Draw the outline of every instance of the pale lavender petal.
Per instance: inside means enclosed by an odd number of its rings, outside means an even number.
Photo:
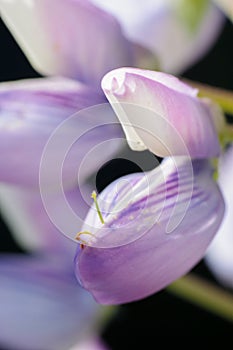
[[[182,22],[177,9],[179,5],[180,1],[172,0],[147,0],[142,2],[131,0],[113,0],[109,1],[101,0],[93,0],[91,1],[116,17],[121,24],[127,37],[131,40],[147,48],[157,56],[160,63],[161,70],[175,74],[182,72],[197,61],[207,53],[216,40],[221,30],[224,18],[218,9],[210,2],[206,3],[206,8],[195,29],[189,29],[189,22]],[[183,0],[182,4],[183,8],[190,6],[195,6],[194,2],[187,1],[186,4]],[[231,2],[231,0],[225,0],[225,2]],[[198,2],[196,6],[200,6]]]
[[[68,269],[60,255],[58,258],[35,258],[19,256],[2,257],[0,259],[0,341],[1,345],[7,348],[18,350],[60,350],[67,349],[85,337],[90,333],[100,309],[87,292],[78,286],[74,276],[72,274],[72,269]]]
[[[74,78],[85,83],[99,85],[101,77],[108,71],[118,67],[132,64],[131,57],[131,49],[129,43],[122,33],[120,25],[114,17],[102,10],[96,7],[89,0],[32,0],[14,1],[1,0],[0,9],[2,17],[28,57],[32,65],[41,73],[47,75],[61,75]]]
[[[187,160],[179,161],[179,168],[175,167],[171,160],[167,160],[162,166],[166,175],[164,183],[157,182],[158,173],[156,168],[153,172],[156,185],[151,180],[152,188],[149,195],[142,185],[138,198],[133,196],[129,201],[129,191],[140,186],[143,175],[132,175],[128,177],[128,181],[124,186],[120,183],[118,199],[116,195],[117,182],[106,188],[99,198],[100,204],[102,195],[109,208],[110,216],[118,204],[118,200],[121,204],[125,196],[128,205],[117,213],[116,218],[108,221],[108,214],[105,218],[106,222],[104,226],[94,232],[95,240],[107,240],[108,248],[98,248],[87,246],[78,249],[75,264],[76,275],[81,283],[94,297],[99,302],[105,304],[118,304],[140,299],[157,292],[187,272],[203,257],[207,247],[216,233],[223,217],[224,209],[224,203],[220,192],[216,184],[211,177],[211,170],[207,163],[199,161],[194,163],[194,177],[190,179],[187,175]],[[172,216],[179,216],[184,209],[184,202],[188,202],[188,206],[183,214],[183,220],[168,234],[167,227],[168,223]],[[121,236],[133,234],[134,231],[135,241],[113,248],[111,246],[112,242],[123,241]],[[97,214],[93,210],[87,219],[91,227],[96,220]],[[194,187],[189,199],[190,186]],[[178,208],[174,213],[174,207]],[[103,230],[107,231],[102,235]]]
[[[116,120],[107,103],[99,111],[97,106],[105,103],[105,97],[86,86],[68,79],[55,78],[53,79],[41,79],[2,84],[0,88],[0,148],[1,152],[0,173],[0,181],[30,187],[38,187],[39,181],[39,168],[43,173],[40,178],[44,186],[50,187],[51,191],[55,187],[56,179],[66,188],[71,188],[101,166],[119,147],[119,140],[111,141],[115,138],[121,137],[120,127],[115,124]],[[96,150],[95,156],[81,167],[81,163],[90,151],[107,140],[111,140],[106,148],[106,146]]]
[[[31,251],[40,251],[50,253],[55,252],[62,255],[66,259],[71,262],[76,248],[76,244],[66,237],[74,238],[77,232],[81,230],[84,220],[90,206],[87,200],[92,198],[90,196],[93,189],[83,184],[80,188],[77,187],[64,193],[49,194],[46,198],[46,202],[44,204],[39,193],[7,185],[0,185],[0,208],[2,216],[9,227],[17,242],[23,247]]]
[[[217,135],[217,131],[215,127],[216,113],[205,100],[201,100],[197,96],[198,91],[181,82],[175,77],[159,72],[129,68],[121,68],[110,72],[102,79],[102,87],[108,99],[116,113],[121,123],[126,135],[127,140],[131,148],[135,150],[143,150],[147,148],[155,154],[163,157],[171,155],[189,155],[194,158],[200,158],[213,157],[219,155],[220,149]],[[221,120],[225,117],[219,112],[217,117]]]
[[[219,166],[220,164],[219,175],[219,183],[226,205],[226,212],[218,233],[210,246],[207,251],[206,261],[211,270],[218,280],[228,286],[233,287],[233,236],[232,232],[233,222],[233,187],[232,183],[233,169],[233,147],[230,147],[224,155],[220,159]]]

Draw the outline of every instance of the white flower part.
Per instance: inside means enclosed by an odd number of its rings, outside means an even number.
[[[102,88],[112,107],[119,119],[126,136],[127,141],[131,149],[137,151],[141,151],[147,149],[156,155],[164,157],[172,155],[181,155],[190,156],[194,158],[205,158],[218,156],[220,152],[215,120],[218,117],[223,118],[220,112],[208,106],[207,102],[202,100],[197,97],[197,90],[185,84],[175,77],[165,73],[133,68],[124,67],[109,72],[102,78]]]
[[[131,149],[135,151],[142,151],[148,148],[135,130],[135,126],[131,123],[124,109],[116,96],[124,94],[129,86],[125,86],[126,73],[134,73],[135,69],[126,68],[128,70],[118,70],[118,75],[116,75],[116,71],[111,71],[103,78],[102,83],[102,87],[105,92],[107,97],[110,101],[121,123],[123,129],[125,133],[128,144]],[[167,76],[162,73],[153,71],[147,71],[143,70],[143,76],[161,83],[172,89],[174,88],[175,90],[192,96],[196,96],[199,90],[189,87],[188,85],[184,84],[174,77],[167,75]],[[130,87],[132,94],[135,86],[132,84]],[[148,107],[149,109],[151,104],[148,100]],[[139,108],[138,113],[140,113],[143,111]],[[137,108],[135,108],[135,113],[137,112]]]
[[[104,86],[104,91],[109,91],[108,95],[106,95],[110,97],[112,106],[118,117],[123,129],[125,133],[126,139],[130,148],[135,151],[143,151],[147,149],[143,141],[136,132],[134,127],[129,120],[125,112],[120,103],[118,103],[118,99],[114,96],[114,92],[120,92],[124,93],[125,89],[124,84],[125,74],[123,71],[116,79],[113,72],[108,73],[105,77],[103,82]]]
[[[0,0],[0,7],[1,16],[32,65],[39,72],[44,75],[50,75],[70,77],[88,84],[99,86],[100,80],[105,73],[112,69],[126,64],[128,65],[132,64],[131,46],[123,34],[119,23],[109,14],[98,8],[88,1],[84,0],[79,0],[75,1],[71,0],[33,0],[29,1],[21,0]]]
[[[38,56],[40,59],[38,70],[40,71],[45,69],[40,67],[52,67],[52,65],[54,70],[56,70],[57,63],[50,54],[51,50],[50,43],[44,31],[40,22],[38,13],[35,9],[36,5],[34,0],[22,0],[18,1],[12,0],[0,0],[0,12],[1,16],[6,23],[9,28],[23,49],[31,59],[31,61],[36,61],[36,67],[38,64]],[[44,54],[42,55],[42,51]]]

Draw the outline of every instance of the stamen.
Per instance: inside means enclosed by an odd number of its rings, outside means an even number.
[[[96,208],[98,215],[102,224],[103,224],[105,223],[99,207],[97,200],[97,195],[95,191],[93,191],[91,197],[92,198],[93,198]]]
[[[94,237],[96,236],[88,231],[81,231],[77,233],[75,237],[75,240],[79,241],[81,243],[80,247],[81,245],[81,249],[84,249],[84,245],[85,246],[87,242],[81,238],[79,237],[82,235],[89,235],[93,237]]]

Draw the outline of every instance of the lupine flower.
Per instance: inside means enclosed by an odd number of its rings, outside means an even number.
[[[2,17],[25,52],[33,66],[41,73],[47,75],[62,75],[74,78],[86,83],[98,86],[103,75],[112,69],[123,66],[142,66],[148,68],[154,68],[156,59],[152,56],[157,55],[162,70],[176,74],[195,62],[209,49],[219,33],[223,17],[214,5],[207,2],[205,7],[190,1],[184,2],[180,8],[180,0],[168,0],[164,1],[150,0],[135,4],[133,0],[121,1],[113,0],[109,1],[95,0],[52,0],[48,1],[24,0],[0,0],[0,8]],[[189,17],[186,22],[184,14],[194,14],[190,21],[195,24],[189,27]]]
[[[233,167],[232,169],[233,149],[231,146],[226,152],[220,159],[219,166],[219,183],[226,205],[226,212],[221,226],[218,233],[210,246],[207,251],[206,257],[206,261],[208,265],[218,280],[222,283],[233,288],[233,257],[232,252],[233,246],[232,223],[233,223],[232,210],[233,210],[232,203],[233,194],[232,181]]]
[[[165,73],[129,68],[122,68],[112,71],[105,75],[102,81],[102,87],[108,99],[116,113],[124,129],[128,143],[133,150],[141,150],[148,149],[152,152],[162,157],[173,155],[185,155],[184,150],[193,158],[199,158],[214,157],[219,155],[220,149],[216,134],[216,128],[221,128],[224,124],[224,118],[220,111],[211,104],[206,101],[197,97],[198,90],[194,89],[183,83],[176,78]]]
[[[45,75],[61,75],[81,81],[85,86],[72,81],[57,79],[55,85],[53,81],[22,82],[15,85],[3,85],[0,91],[0,100],[2,111],[1,126],[3,131],[0,143],[7,155],[2,174],[2,181],[34,189],[38,183],[38,168],[43,148],[54,129],[75,112],[105,101],[104,95],[100,93],[100,80],[107,71],[122,66],[135,65],[140,59],[139,52],[147,56],[147,44],[143,49],[138,42],[133,43],[128,36],[124,36],[121,26],[113,16],[94,6],[91,2],[78,0],[24,1],[20,2],[1,0],[0,5],[1,14],[35,67]],[[124,242],[111,242],[113,235],[107,235],[99,242],[106,248],[82,247],[77,258],[77,274],[85,288],[89,289],[100,303],[119,303],[139,299],[160,289],[190,269],[202,256],[208,244],[214,235],[222,218],[223,202],[217,187],[211,180],[210,170],[194,170],[194,191],[186,215],[181,223],[170,235],[166,233],[167,222],[166,217],[173,206],[175,198],[172,188],[165,186],[168,193],[168,198],[158,226],[159,234],[154,236],[154,221],[151,221],[154,196],[148,196],[149,228],[147,224],[147,217],[142,216],[142,228],[136,219],[128,232],[138,231],[138,235],[129,244],[127,236]],[[64,186],[66,190],[75,190],[77,179],[73,173],[79,164],[87,145],[93,145],[106,139],[102,128],[101,132],[87,138],[83,149],[77,149],[69,156],[67,170],[64,164]],[[205,133],[206,143],[210,142],[215,151],[206,148],[202,144],[195,154],[197,156],[203,146],[205,151],[198,156],[210,157],[217,154],[219,150],[214,120],[210,118],[211,112],[199,100],[195,100],[203,116],[203,121],[199,120],[200,132]],[[121,207],[123,225],[131,219],[129,213],[136,214],[139,197],[143,200],[145,193],[142,180],[142,188],[135,200],[128,208]],[[160,169],[164,169],[167,181],[175,182],[174,191],[176,191],[176,172],[169,162]],[[53,187],[53,169],[57,160],[55,151],[53,161],[47,170],[47,188]],[[137,270],[140,279],[128,279],[130,271],[129,266],[122,264],[132,257],[133,271]],[[84,119],[84,123],[66,131],[64,141],[68,140],[71,135],[91,121]],[[175,261],[168,259],[164,265],[163,254],[168,254],[172,258],[172,253],[188,247]],[[164,76],[164,91],[169,90],[171,78]],[[119,137],[119,129],[110,128],[110,138]],[[92,172],[96,165],[95,161],[84,173],[84,178]],[[28,201],[19,204],[26,207],[25,212],[30,212],[30,192]],[[164,194],[163,184],[159,183],[158,188],[154,185],[155,194],[160,191]],[[112,154],[112,149],[107,148],[105,154],[100,154],[104,159]],[[185,176],[179,180],[181,189],[185,192]],[[93,276],[92,266],[99,262],[97,275]],[[160,266],[151,280],[152,266]],[[115,205],[115,201],[110,190],[109,202]],[[17,149],[22,155],[21,159],[14,158]],[[158,255],[149,254],[145,257],[145,252],[155,250]],[[134,184],[135,179],[141,183],[140,176],[130,178]],[[144,288],[137,286],[140,281],[145,282]],[[185,105],[184,111],[188,114],[190,106]],[[184,234],[191,226],[192,230],[188,236]],[[159,170],[155,170],[150,177],[156,176]],[[184,209],[182,200],[177,208]],[[188,136],[183,141],[189,145]],[[206,206],[206,210],[200,210],[201,205]],[[66,228],[68,220],[65,216],[64,221]],[[117,256],[121,265],[118,270]],[[153,76],[154,72],[148,71],[148,75]],[[105,114],[104,121],[110,122]],[[115,218],[116,227],[120,222]],[[88,236],[96,237],[96,232]],[[29,214],[35,224],[34,216]],[[76,226],[76,232],[82,228]],[[56,186],[51,192],[56,193]],[[170,145],[173,153],[174,145]],[[12,214],[11,222],[15,222]],[[204,129],[207,124],[210,129]],[[109,187],[104,193],[108,194]],[[161,247],[156,244],[162,242]]]
[[[90,291],[97,301],[104,304],[118,304],[140,299],[157,292],[190,270],[203,256],[207,247],[216,233],[223,217],[224,209],[224,203],[220,192],[216,184],[211,178],[211,169],[206,161],[195,161],[193,165],[193,179],[190,175],[188,159],[177,159],[176,165],[172,159],[166,159],[163,164],[146,175],[140,174],[130,175],[118,180],[107,187],[99,196],[100,209],[102,203],[102,213],[104,225],[99,221],[99,217],[94,210],[90,210],[80,234],[86,245],[78,248],[75,265],[76,275],[83,287]],[[179,224],[169,228],[170,219],[174,222],[177,217]],[[129,241],[129,237],[133,237],[132,242]]]

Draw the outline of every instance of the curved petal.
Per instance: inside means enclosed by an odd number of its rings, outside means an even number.
[[[30,60],[31,64],[41,73],[47,75],[61,75],[74,78],[89,84],[99,86],[101,77],[109,70],[122,66],[132,64],[131,57],[130,46],[127,40],[123,35],[120,26],[116,20],[109,14],[96,7],[87,0],[39,0],[29,0],[13,1],[1,0],[0,5],[1,15],[26,54]]]
[[[200,158],[213,157],[219,155],[220,149],[215,124],[216,115],[212,108],[203,100],[196,97],[198,91],[181,82],[176,78],[161,72],[149,71],[131,68],[122,68],[110,72],[102,79],[102,87],[107,97],[121,122],[126,135],[127,140],[131,148],[135,150],[142,150],[147,148],[155,154],[163,157],[171,155],[189,155],[194,158]],[[218,116],[221,120],[223,117],[221,113]]]
[[[0,344],[9,348],[23,350],[60,350],[67,349],[73,345],[78,341],[82,341],[85,336],[90,333],[96,319],[99,308],[87,292],[79,288],[75,279],[69,272],[60,255],[57,259],[49,258],[35,258],[15,256],[0,257]]]
[[[80,189],[78,187],[64,193],[49,194],[42,199],[39,193],[11,186],[4,185],[0,185],[0,204],[1,214],[18,243],[23,247],[29,250],[60,254],[69,261],[72,261],[76,247],[76,244],[66,237],[75,237],[76,232],[80,231],[89,208],[86,198],[90,197],[91,191],[87,185],[82,185]]]
[[[233,256],[232,252],[233,246],[233,237],[232,233],[233,219],[232,213],[233,211],[233,207],[232,203],[233,195],[232,176],[233,172],[233,147],[230,147],[224,155],[220,158],[219,183],[221,189],[226,203],[226,212],[218,233],[210,246],[207,251],[206,260],[211,270],[219,281],[232,288],[233,288]]]
[[[219,35],[223,22],[223,17],[220,11],[210,2],[206,2],[206,8],[203,8],[197,19],[197,23],[194,28],[189,28],[190,22],[187,18],[181,19],[177,7],[182,3],[181,11],[183,16],[186,14],[194,13],[199,10],[200,2],[191,1],[169,0],[147,0],[135,3],[135,0],[113,0],[109,1],[101,0],[93,0],[91,1],[116,17],[121,24],[127,37],[131,40],[145,47],[156,54],[160,63],[161,70],[175,74],[182,72],[201,58],[211,47]]]
[[[138,239],[130,243],[113,248],[98,248],[87,246],[78,249],[75,264],[76,275],[80,282],[94,297],[99,302],[105,304],[118,304],[141,299],[160,290],[190,270],[203,256],[207,247],[217,231],[222,219],[224,211],[224,203],[220,192],[217,186],[212,180],[209,166],[204,162],[194,162],[194,179],[187,177],[187,161],[178,159],[179,165],[177,169],[169,159],[162,167],[164,168],[165,180],[163,184],[156,180],[158,175],[157,170],[151,172],[154,181],[149,182],[153,185],[149,194],[143,188],[141,193],[137,188],[144,182],[141,175],[128,177],[128,181],[124,186],[120,184],[119,191],[119,196],[117,200],[115,189],[118,183],[108,186],[99,197],[100,201],[102,196],[107,198],[106,202],[110,213],[117,216],[109,221],[105,218],[106,222],[103,228],[95,230],[94,234],[96,241],[106,239],[109,245],[116,240],[121,240],[120,236],[131,234],[138,235]],[[173,230],[167,231],[167,226],[170,219],[174,219],[184,211],[184,205],[188,201],[188,206],[183,214],[183,218]],[[113,212],[118,202],[123,202],[125,197],[128,204],[125,208],[121,208],[117,214]],[[86,219],[91,227],[96,220],[96,214],[93,210]],[[132,193],[132,187],[137,189],[129,201],[130,188]],[[193,191],[189,199],[189,189],[193,184]],[[102,235],[106,225],[107,231]],[[177,183],[179,177],[179,188]]]
[[[121,129],[116,123],[116,119],[105,101],[104,97],[88,87],[67,79],[41,79],[2,84],[0,88],[0,148],[1,152],[0,173],[0,181],[3,182],[38,188],[39,182],[39,174],[42,185],[52,190],[61,183],[66,188],[71,188],[76,185],[77,180],[82,181],[106,161],[119,149],[120,140],[110,141],[121,137]],[[87,155],[92,150],[95,154],[90,161]],[[81,163],[87,158],[85,165],[81,167]],[[104,146],[105,141],[109,141],[108,147]]]

